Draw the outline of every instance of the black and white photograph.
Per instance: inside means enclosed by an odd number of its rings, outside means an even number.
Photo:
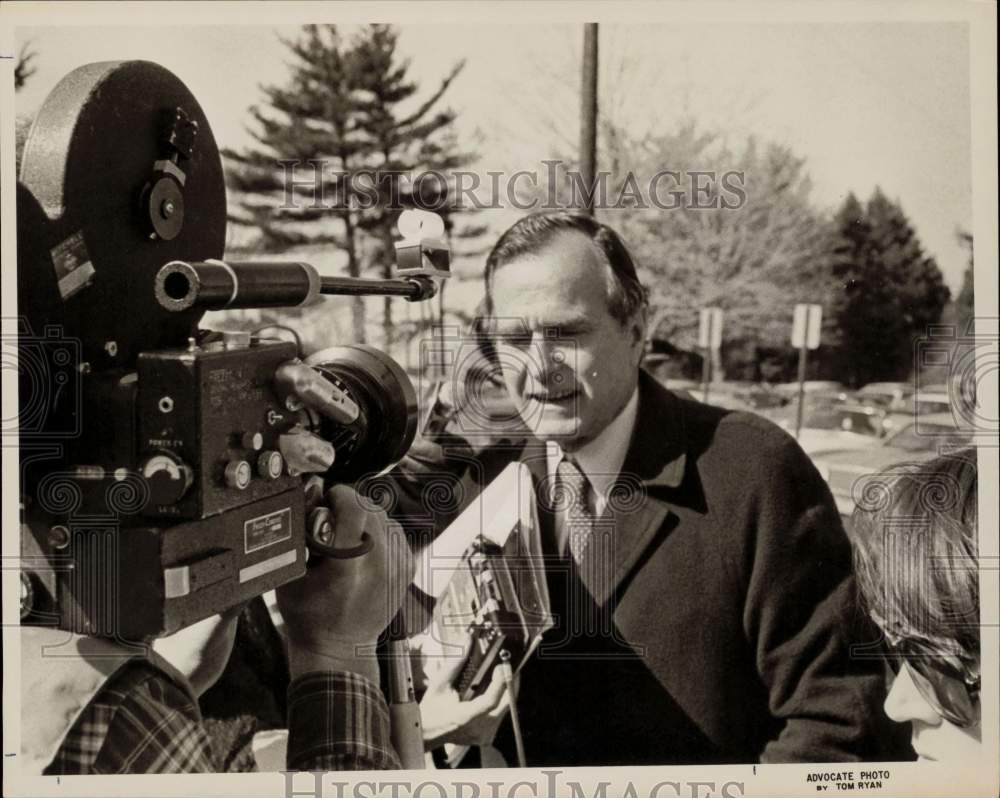
[[[2,234],[4,793],[11,796],[220,795],[332,798],[741,798],[835,794],[996,796],[1000,791],[1000,608],[996,4],[971,0],[901,3],[240,2],[12,2],[0,6]]]

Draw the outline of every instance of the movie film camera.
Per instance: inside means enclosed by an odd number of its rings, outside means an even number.
[[[166,634],[250,599],[304,573],[307,545],[324,553],[337,553],[328,517],[307,514],[302,475],[320,474],[326,482],[354,480],[397,462],[412,442],[417,419],[415,392],[405,372],[386,354],[361,344],[338,344],[302,361],[294,343],[244,331],[211,332],[198,327],[206,310],[295,306],[317,301],[323,294],[394,295],[420,301],[435,295],[436,279],[448,276],[450,254],[442,241],[419,233],[396,244],[398,278],[379,280],[322,276],[308,263],[226,261],[226,193],[221,158],[204,112],[184,84],[169,71],[148,61],[92,63],[68,74],[41,107],[25,145],[17,190],[19,414],[22,520],[22,621],[129,641]]]

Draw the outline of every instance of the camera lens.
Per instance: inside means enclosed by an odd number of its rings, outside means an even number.
[[[305,361],[350,396],[361,411],[357,420],[350,425],[340,425],[328,419],[321,420],[318,435],[334,444],[338,459],[327,475],[334,480],[349,481],[384,470],[403,457],[413,442],[417,423],[417,405],[414,387],[403,369],[388,355],[373,347],[362,345],[345,345],[320,350]]]

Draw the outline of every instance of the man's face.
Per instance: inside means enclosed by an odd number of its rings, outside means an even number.
[[[492,289],[493,311],[497,321],[497,350],[508,390],[524,421],[540,439],[557,441],[565,451],[572,451],[594,439],[623,409],[635,387],[644,341],[644,319],[641,313],[624,325],[609,314],[608,301],[609,267],[595,245],[582,233],[568,230],[557,235],[543,249],[500,266],[494,274]]]

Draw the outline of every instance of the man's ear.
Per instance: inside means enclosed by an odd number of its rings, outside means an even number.
[[[627,329],[632,338],[632,346],[638,350],[640,360],[645,348],[647,327],[647,309],[643,307],[636,311],[627,323]]]

